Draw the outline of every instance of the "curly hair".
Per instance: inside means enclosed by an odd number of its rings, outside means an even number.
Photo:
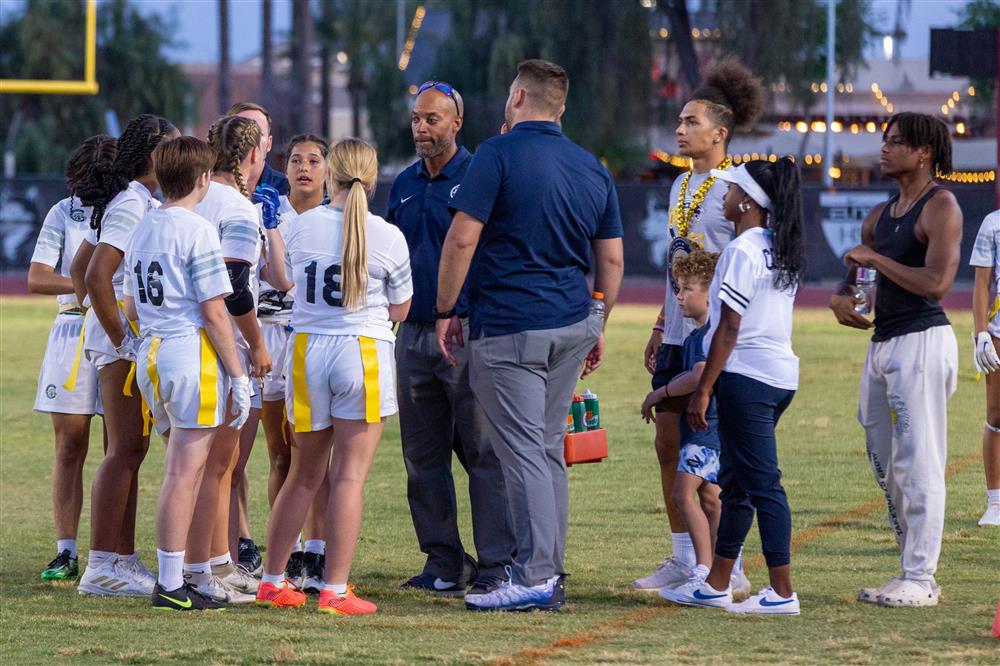
[[[676,280],[695,280],[707,288],[711,284],[714,274],[716,264],[720,255],[702,250],[695,250],[688,255],[677,257],[671,265],[671,272]]]
[[[706,74],[702,84],[692,95],[689,101],[701,101],[705,103],[710,117],[719,125],[727,129],[727,146],[736,130],[745,131],[750,129],[762,113],[764,104],[764,89],[759,79],[735,57],[730,56],[719,60]]]
[[[93,136],[87,139],[71,152],[65,164],[64,173],[68,189],[74,192],[79,183],[85,179],[92,166],[99,163],[109,165],[113,163],[117,154],[117,141],[113,136],[101,134]]]
[[[886,139],[889,131],[894,125],[898,127],[899,134],[906,145],[914,149],[924,146],[931,146],[932,173],[947,174],[952,171],[952,144],[949,130],[946,124],[940,119],[931,115],[912,112],[901,112],[890,117],[883,133],[883,143]]]
[[[253,148],[259,146],[262,136],[261,129],[257,123],[252,120],[238,116],[225,116],[216,121],[210,128],[208,134],[208,142],[216,152],[217,156],[213,171],[232,173],[239,190],[244,196],[249,197],[245,179],[239,167]]]

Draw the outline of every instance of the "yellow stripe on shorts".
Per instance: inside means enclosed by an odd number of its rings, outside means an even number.
[[[309,333],[298,333],[294,334],[292,379],[293,387],[293,408],[294,432],[311,432],[311,409],[306,381],[306,353],[309,337]]]
[[[375,339],[361,336],[359,339],[364,375],[365,403],[366,423],[377,423],[381,421],[380,408],[380,390],[377,348]]]
[[[993,304],[988,314],[987,322],[991,322],[1000,310],[1000,294],[995,299]]]
[[[153,387],[154,400],[161,401],[159,390],[159,377],[157,367],[157,360],[158,352],[162,339],[157,337],[151,337],[147,358],[146,370]]]
[[[83,351],[85,328],[85,323],[82,324],[71,369],[67,379],[63,386],[68,391],[75,391],[78,375],[79,367]]]
[[[218,405],[217,385],[218,379],[218,366],[217,355],[213,345],[204,329],[199,329],[201,341],[199,389],[200,391],[198,416],[197,421],[198,425],[211,426],[215,424],[216,413]]]

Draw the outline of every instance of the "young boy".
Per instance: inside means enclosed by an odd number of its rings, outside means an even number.
[[[717,483],[720,447],[714,398],[706,415],[709,426],[707,430],[692,432],[685,418],[680,420],[680,456],[671,499],[674,505],[684,516],[695,551],[696,565],[691,572],[691,577],[705,580],[712,562],[715,538],[721,512],[720,489]],[[655,420],[654,407],[666,398],[690,395],[697,386],[706,361],[702,343],[708,328],[708,290],[719,254],[697,250],[686,256],[675,259],[672,270],[679,288],[677,298],[682,315],[695,321],[697,327],[683,343],[682,355],[684,372],[673,378],[670,383],[649,393],[643,403],[641,410],[643,418],[648,422]],[[741,570],[733,576],[733,588],[744,594],[749,592],[749,583]]]

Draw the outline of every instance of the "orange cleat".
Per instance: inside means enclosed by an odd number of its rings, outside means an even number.
[[[329,590],[321,590],[318,605],[318,612],[339,615],[351,615],[374,614],[378,608],[375,604],[357,597],[354,593],[354,585],[349,585],[345,595],[341,595]]]
[[[300,607],[304,605],[306,600],[306,595],[287,579],[280,587],[268,582],[260,583],[257,593],[255,602],[257,606],[270,608],[279,607]]]

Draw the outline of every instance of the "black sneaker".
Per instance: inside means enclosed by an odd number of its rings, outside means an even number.
[[[285,577],[297,587],[301,588],[303,584],[305,575],[304,560],[304,554],[301,550],[292,553],[286,566]]]
[[[310,594],[318,594],[323,588],[324,582],[325,554],[305,552],[302,558],[303,581],[302,586],[303,591]]]
[[[46,580],[62,580],[70,578],[76,578],[78,575],[78,557],[70,557],[70,550],[64,549],[48,564],[46,568],[40,575],[41,579]]]
[[[401,585],[401,589],[412,589],[429,591],[439,596],[448,597],[463,597],[465,594],[465,586],[464,582],[460,582],[452,583],[441,579],[429,573],[423,573],[409,579],[409,580]]]
[[[224,609],[225,605],[199,593],[191,584],[185,583],[180,587],[174,590],[164,590],[161,585],[156,583],[152,596],[152,605],[154,609],[161,610],[189,611],[194,610],[217,610]]]
[[[465,552],[463,562],[463,583],[467,586],[478,577],[479,571],[478,565],[476,559],[469,554]]]
[[[252,539],[240,537],[238,541],[238,561],[244,568],[255,576],[260,576],[263,570],[261,553],[257,545]]]
[[[556,582],[554,591],[549,605],[552,607],[547,610],[553,610],[557,611],[564,605],[566,600],[565,595],[565,582],[568,574],[560,574]]]

